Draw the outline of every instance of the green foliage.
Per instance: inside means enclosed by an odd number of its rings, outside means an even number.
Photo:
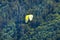
[[[55,3],[57,2],[54,0],[1,0],[0,3],[1,1],[0,8],[0,40],[46,40],[44,39],[49,40],[55,40],[60,38],[60,2]],[[27,15],[28,14],[33,14],[33,16],[34,16],[32,21],[27,23],[25,23],[25,15]]]

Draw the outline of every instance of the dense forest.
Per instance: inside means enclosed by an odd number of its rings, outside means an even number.
[[[60,0],[0,0],[0,40],[60,40]],[[33,15],[33,19],[30,23],[30,21],[27,23],[25,23],[25,16],[28,14],[32,14]]]

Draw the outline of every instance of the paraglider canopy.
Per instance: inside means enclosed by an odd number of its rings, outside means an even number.
[[[29,14],[25,16],[25,20],[26,24],[28,21],[32,21],[33,19],[33,15],[31,14]]]

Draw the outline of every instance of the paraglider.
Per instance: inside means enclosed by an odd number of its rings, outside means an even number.
[[[25,17],[25,23],[29,22],[27,21],[32,21],[33,19],[33,15],[31,14],[27,15]]]

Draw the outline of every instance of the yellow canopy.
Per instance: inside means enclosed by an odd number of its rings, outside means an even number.
[[[26,15],[25,17],[25,21],[27,24],[28,20],[32,21],[33,17],[33,15],[31,13],[30,15]]]

